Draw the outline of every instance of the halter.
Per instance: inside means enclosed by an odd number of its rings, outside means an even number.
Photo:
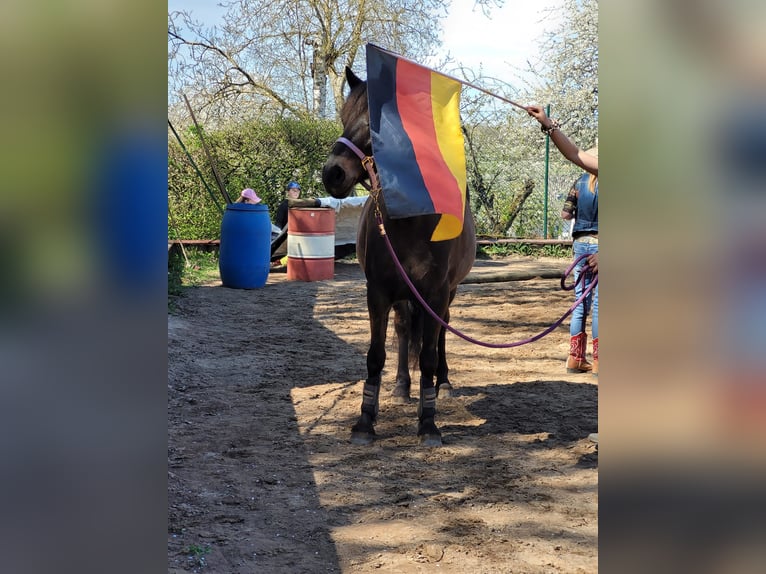
[[[341,137],[336,140],[336,143],[343,143],[357,155],[370,178],[371,185],[369,186],[364,182],[360,183],[371,192],[376,191],[375,197],[377,198],[377,193],[379,193],[381,188],[377,177],[377,173],[374,167],[374,157],[365,155],[363,151],[350,140],[344,137]]]
[[[370,179],[369,186],[365,181],[360,182],[369,192],[374,204],[375,215],[381,236],[386,236],[386,234],[379,205],[379,200],[381,188],[374,162],[374,157],[366,155],[360,148],[349,139],[344,137],[339,137],[335,143],[341,143],[347,146],[360,160]],[[394,255],[395,261],[399,262]]]
[[[365,155],[351,140],[341,136],[336,142],[343,143],[357,155],[370,178],[371,186],[369,190],[374,203],[376,221],[387,248],[400,274],[417,300],[422,306],[442,327],[469,342],[481,346],[492,348],[512,348],[536,341],[553,331],[572,313],[577,306],[584,303],[586,296],[598,285],[598,273],[591,273],[592,280],[589,286],[585,288],[582,294],[560,319],[540,333],[531,337],[512,343],[496,344],[484,342],[471,337],[451,326],[433,311],[417,290],[396,255],[385,230],[378,200],[381,189],[374,165],[374,157]],[[578,264],[588,256],[582,255],[575,259],[563,274],[561,280],[561,289],[566,290],[572,290],[575,286],[574,282],[570,287],[565,285],[566,278],[572,273]],[[580,281],[584,282],[586,274],[591,272],[587,270],[581,273],[575,282]]]

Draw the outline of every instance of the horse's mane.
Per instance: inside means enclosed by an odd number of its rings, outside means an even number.
[[[368,110],[367,97],[367,82],[365,81],[355,86],[350,92],[341,111],[341,121],[343,125],[350,125],[352,121],[367,114]]]

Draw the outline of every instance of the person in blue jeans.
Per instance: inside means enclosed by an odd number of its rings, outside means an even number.
[[[590,173],[584,173],[573,185],[566,199],[561,215],[566,220],[575,219],[572,231],[573,241],[573,254],[575,259],[585,256],[574,270],[575,298],[579,299],[592,282],[594,275],[587,258],[598,254],[598,178]],[[566,365],[568,373],[589,372],[598,373],[598,283],[586,297],[582,304],[577,306],[573,311],[570,324],[570,350]],[[592,365],[586,361],[587,338],[586,329],[586,318],[591,311],[591,330],[594,348]],[[583,281],[579,277],[584,273]]]
[[[526,107],[527,112],[539,122],[542,130],[567,159],[587,172],[580,177],[570,191],[562,211],[563,219],[575,219],[573,230],[573,249],[575,258],[585,254],[589,255],[587,263],[581,262],[575,271],[575,281],[587,267],[591,274],[597,272],[598,248],[598,158],[597,147],[587,151],[581,149],[562,133],[559,122],[548,117],[541,106],[534,105]],[[598,285],[597,283],[584,307],[580,306],[573,312],[570,328],[570,349],[567,365],[567,372],[591,372],[598,375]],[[586,361],[587,337],[584,328],[588,309],[592,310],[593,365]],[[575,291],[575,295],[578,299],[585,286],[578,286]],[[586,275],[586,286],[590,278]]]

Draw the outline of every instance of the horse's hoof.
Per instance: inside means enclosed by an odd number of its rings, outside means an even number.
[[[441,434],[432,417],[428,417],[419,422],[418,431],[418,435],[421,445],[431,447],[442,446]]]
[[[401,385],[396,385],[392,392],[392,399],[395,404],[408,404],[410,401],[410,390],[409,386]]]
[[[420,436],[420,445],[427,447],[441,447],[443,443],[440,435],[436,434],[424,434]]]
[[[351,443],[355,445],[367,446],[373,443],[376,435],[366,432],[356,431],[358,432],[352,432],[351,439]]]
[[[445,383],[437,386],[437,398],[453,398],[453,391],[452,387],[449,383]]]

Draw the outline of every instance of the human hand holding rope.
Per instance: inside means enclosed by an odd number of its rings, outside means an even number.
[[[598,253],[594,253],[587,257],[587,263],[592,273],[597,274],[598,272]]]

